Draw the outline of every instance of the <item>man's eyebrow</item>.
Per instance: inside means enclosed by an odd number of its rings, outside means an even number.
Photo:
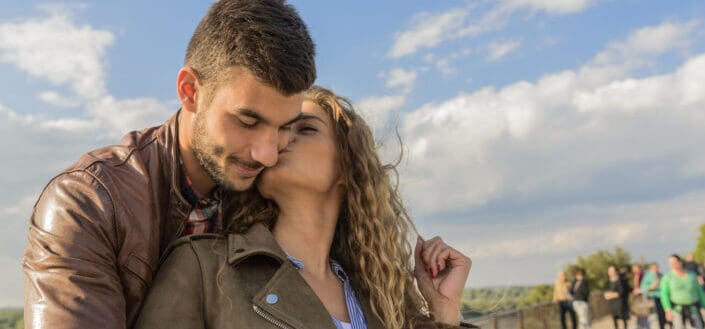
[[[264,117],[259,114],[258,112],[248,108],[242,108],[238,110],[238,111],[240,115],[246,116],[256,120],[265,124],[270,124],[270,121]],[[300,120],[304,119],[304,115],[303,113],[299,113],[298,115],[281,126],[284,127],[290,125]]]
[[[269,124],[269,120],[263,117],[257,112],[251,109],[247,108],[242,108],[238,109],[238,111],[239,116],[240,115],[249,117],[265,124]]]

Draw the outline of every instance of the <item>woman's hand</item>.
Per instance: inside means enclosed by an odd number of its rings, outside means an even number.
[[[459,306],[461,297],[472,263],[471,259],[445,243],[439,236],[425,241],[419,236],[415,250],[415,274],[420,291],[429,304],[430,310],[436,321],[449,324],[458,325],[460,318],[460,311]]]

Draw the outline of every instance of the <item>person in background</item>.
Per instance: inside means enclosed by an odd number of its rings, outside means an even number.
[[[573,298],[569,290],[568,282],[564,271],[559,271],[554,286],[553,302],[558,304],[560,313],[561,328],[566,329],[566,313],[570,316],[572,324],[572,329],[577,329],[576,316],[575,310],[573,308],[572,304]]]
[[[615,329],[618,329],[618,324],[619,320],[622,320],[624,324],[624,329],[627,329],[627,322],[629,318],[629,306],[628,304],[629,290],[625,283],[627,283],[625,279],[617,270],[615,266],[610,266],[608,269],[608,273],[610,285],[609,290],[604,293],[604,298],[609,301],[609,305],[612,316]]]
[[[632,267],[632,276],[633,274],[632,283],[633,288],[632,292],[635,296],[641,294],[641,280],[642,282],[644,276],[644,272],[641,266],[635,263]]]
[[[669,257],[670,272],[663,276],[660,285],[660,294],[661,300],[665,313],[666,320],[672,322],[672,329],[681,329],[685,328],[685,321],[688,320],[695,329],[703,329],[703,319],[700,310],[701,305],[705,305],[705,295],[697,280],[695,273],[685,270],[683,261],[678,255],[674,254]]]
[[[684,264],[683,266],[686,271],[694,272],[697,276],[698,272],[698,264],[695,262],[694,257],[694,253],[690,252],[686,254]]]
[[[654,301],[655,309],[657,316],[659,325],[659,329],[664,329],[666,322],[665,315],[662,303],[661,304],[659,285],[661,280],[662,274],[660,273],[658,264],[654,262],[650,264],[648,273],[646,272],[642,281],[640,289],[646,296]]]
[[[698,267],[698,280],[702,288],[705,290],[705,261],[703,261]],[[702,306],[705,307],[705,305]]]
[[[641,291],[641,283],[645,274],[642,266],[638,264],[634,264],[632,267],[632,283],[633,287],[632,291],[633,299],[632,311],[636,316],[637,328],[642,329],[648,329],[649,327],[648,317],[650,313],[647,306],[648,298],[645,291]]]
[[[574,274],[575,279],[572,281],[569,292],[573,297],[573,301],[572,305],[575,311],[580,329],[589,329],[590,327],[589,296],[590,292],[588,283],[585,277],[585,270],[581,268],[576,268]]]

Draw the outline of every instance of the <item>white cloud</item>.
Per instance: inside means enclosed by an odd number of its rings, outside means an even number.
[[[58,107],[65,108],[77,107],[81,105],[80,101],[74,98],[69,98],[58,93],[53,91],[45,91],[38,94],[39,99],[45,103]]]
[[[468,13],[467,9],[455,8],[439,14],[422,13],[417,15],[412,21],[413,28],[396,34],[394,43],[389,51],[387,55],[393,58],[397,58],[414,53],[420,49],[433,47],[439,44],[446,36],[449,32],[454,30],[461,26],[464,18]]]
[[[693,20],[688,22],[682,22],[668,21],[656,26],[645,27],[637,30],[630,34],[626,40],[614,42],[608,45],[606,49],[596,55],[591,64],[594,66],[601,66],[618,65],[630,69],[637,68],[643,65],[651,56],[655,56],[675,50],[685,50],[691,45],[696,37],[697,27],[701,24],[697,21]]]
[[[36,123],[39,127],[75,133],[91,133],[114,138],[120,136],[128,131],[158,124],[170,116],[172,112],[164,102],[152,98],[116,99],[106,90],[106,51],[114,42],[113,32],[96,29],[89,25],[80,25],[74,20],[73,11],[85,8],[85,5],[47,4],[38,7],[46,13],[44,17],[26,19],[18,22],[0,23],[0,62],[12,64],[22,71],[34,77],[45,80],[57,85],[68,85],[75,95],[67,96],[54,91],[45,91],[38,94],[38,98],[43,102],[59,108],[84,107],[86,114],[82,117],[63,117],[56,119],[45,118]]]
[[[547,75],[535,82],[519,82],[500,89],[484,88],[469,94],[464,93],[443,102],[426,105],[405,115],[402,124],[406,143],[409,147],[409,165],[403,177],[406,192],[414,210],[423,214],[479,207],[488,203],[513,197],[521,198],[555,194],[596,193],[602,188],[599,178],[620,167],[636,166],[627,176],[643,174],[642,185],[653,179],[656,186],[661,180],[674,181],[685,177],[685,172],[694,175],[702,167],[699,146],[694,140],[705,140],[705,54],[690,58],[677,70],[668,74],[641,78],[617,78],[607,75],[597,78],[589,65],[574,71],[566,71]],[[443,169],[439,170],[438,163],[443,163]]]
[[[92,105],[91,113],[104,129],[103,133],[108,136],[115,138],[120,136],[131,130],[157,125],[162,123],[174,113],[174,107],[168,107],[164,102],[151,98],[139,98],[119,100],[109,96],[101,99]]]
[[[17,23],[0,23],[0,62],[15,64],[18,68],[34,77],[45,79],[55,84],[69,84],[78,96],[86,98],[96,98],[105,95],[105,67],[102,61],[106,50],[114,41],[112,32],[95,29],[87,25],[79,26],[74,22],[68,8],[53,6],[47,17],[30,19]]]
[[[517,11],[542,12],[555,15],[561,15],[572,14],[586,9],[596,0],[572,0],[562,1],[540,0],[506,0],[499,2],[488,2],[492,6],[483,13],[478,13],[482,3],[477,3],[471,6],[460,8],[452,8],[444,12],[434,14],[426,13],[418,14],[412,21],[409,29],[396,33],[394,37],[394,43],[386,55],[392,58],[397,58],[413,54],[420,50],[427,48],[433,48],[449,40],[466,37],[474,37],[492,31],[500,29],[506,24],[510,16]],[[477,11],[479,18],[469,18],[470,14]]]
[[[533,10],[537,10],[557,14],[565,14],[578,12],[587,8],[591,2],[597,2],[594,0],[563,0],[559,1],[551,0],[505,0],[503,5],[509,8],[515,9],[522,8],[527,8]]]
[[[435,66],[439,71],[443,77],[449,77],[455,74],[458,70],[451,64],[454,62],[459,60],[472,54],[472,50],[466,47],[460,51],[454,52],[447,56],[436,60],[435,57],[431,57],[425,58],[426,62],[435,60]]]
[[[370,97],[364,98],[357,102],[357,108],[367,123],[374,131],[383,127],[392,113],[400,109],[404,104],[406,100],[406,96],[402,94],[398,95],[393,95],[374,97]]]
[[[387,81],[385,85],[389,88],[402,87],[403,90],[408,92],[412,90],[415,83],[418,75],[415,70],[405,70],[396,68],[392,70],[388,73],[388,77]]]
[[[405,103],[408,96],[413,90],[414,85],[418,77],[418,71],[423,71],[423,69],[415,70],[405,70],[397,68],[387,72],[379,72],[378,77],[386,80],[385,85],[388,88],[400,88],[394,94],[378,96],[364,97],[357,102],[357,108],[361,114],[373,131],[378,132],[388,123],[391,118],[391,113],[398,112]]]
[[[493,42],[488,45],[488,50],[487,61],[495,61],[499,60],[503,58],[520,47],[521,43],[515,40],[511,40],[503,42]]]
[[[454,75],[457,71],[455,68],[450,65],[450,60],[446,58],[444,58],[439,60],[435,63],[436,67],[441,73],[444,77],[448,77]]]

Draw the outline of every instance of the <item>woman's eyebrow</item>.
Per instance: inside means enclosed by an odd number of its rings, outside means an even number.
[[[321,118],[315,115],[308,114],[302,113],[298,118],[297,122],[298,121],[306,120],[310,119],[314,119],[319,121],[325,124],[325,121]]]

